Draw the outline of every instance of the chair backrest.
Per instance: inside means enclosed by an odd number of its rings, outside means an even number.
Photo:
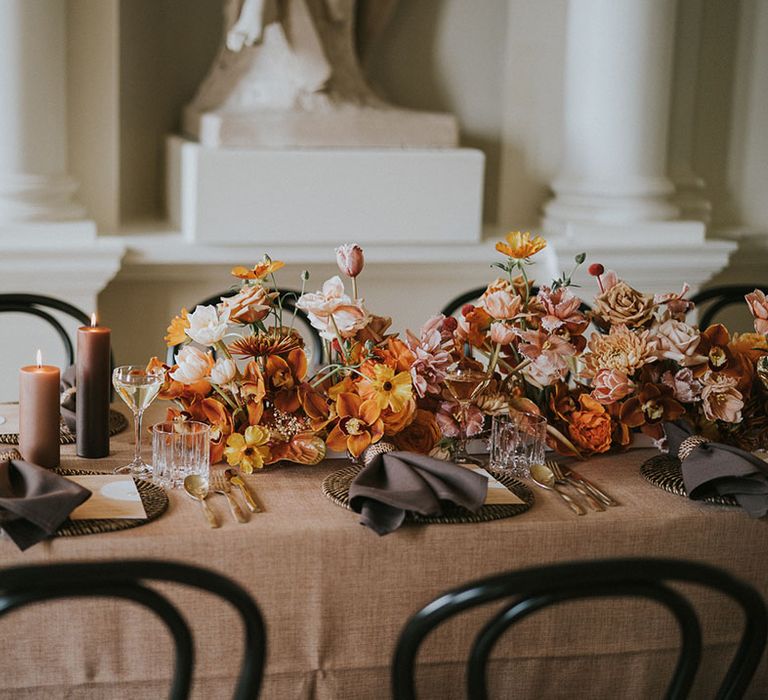
[[[191,631],[183,616],[167,598],[145,585],[149,580],[178,583],[201,589],[224,599],[236,609],[244,625],[243,659],[234,696],[235,700],[250,700],[258,696],[263,674],[266,652],[266,629],[261,613],[249,594],[234,581],[212,571],[187,564],[150,560],[129,560],[98,563],[72,563],[24,566],[9,568],[0,571],[0,616],[29,604],[62,598],[108,597],[123,598],[139,603],[159,616],[169,630],[174,640],[176,662],[169,697],[173,700],[189,698],[194,664],[194,648]]]
[[[306,335],[311,339],[311,348],[319,363],[323,360],[323,341],[318,331],[312,326],[306,313],[302,310],[296,307],[296,302],[300,296],[300,292],[288,289],[284,289],[279,292],[279,300],[283,310],[291,315],[295,314],[297,318],[302,325]],[[224,292],[211,296],[196,304],[192,308],[193,310],[197,306],[217,306],[223,297],[235,296],[237,290],[230,289]],[[168,365],[172,365],[181,345],[176,345],[168,348],[166,361]]]
[[[760,285],[721,285],[700,291],[690,297],[700,312],[698,320],[700,329],[704,329],[711,325],[716,315],[729,306],[739,305],[746,308],[745,295],[750,293],[757,288],[768,294],[768,288]]]
[[[764,650],[768,631],[768,613],[761,595],[752,587],[718,568],[697,563],[663,559],[631,558],[567,563],[515,571],[469,583],[439,596],[416,613],[403,628],[397,645],[392,668],[393,697],[397,700],[415,700],[415,659],[422,641],[434,628],[458,613],[477,606],[505,599],[511,599],[478,633],[470,650],[467,672],[467,697],[476,700],[487,699],[486,665],[491,651],[502,634],[514,623],[547,606],[569,600],[599,597],[632,596],[653,600],[667,608],[676,619],[681,633],[681,648],[666,698],[685,698],[690,691],[701,657],[701,631],[695,611],[688,600],[679,592],[664,585],[671,581],[699,584],[721,592],[738,603],[744,614],[744,627],[740,643],[718,693],[717,698],[734,698],[742,696],[754,674]]]
[[[60,338],[64,346],[65,354],[68,364],[75,364],[75,351],[70,335],[57,318],[50,313],[49,309],[61,312],[75,319],[85,325],[90,324],[90,319],[83,311],[71,304],[55,298],[36,294],[0,294],[0,312],[12,312],[29,314],[42,319],[52,326]]]
[[[466,304],[476,302],[486,290],[486,287],[479,287],[463,293],[454,298],[443,307],[441,313],[446,316],[451,316],[461,309]],[[584,301],[580,305],[580,310],[585,313],[591,309]],[[538,294],[538,287],[531,287],[531,295]]]

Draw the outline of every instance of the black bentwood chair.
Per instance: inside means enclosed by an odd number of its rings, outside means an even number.
[[[757,289],[768,294],[768,288],[760,285],[721,285],[700,291],[691,296],[690,300],[694,303],[697,309],[704,308],[699,317],[699,328],[705,329],[712,324],[715,317],[724,309],[730,306],[739,305],[746,307],[745,296]]]
[[[29,604],[55,599],[93,597],[115,597],[134,601],[153,611],[164,623],[173,637],[175,649],[175,668],[169,695],[172,700],[189,698],[194,664],[194,649],[191,631],[185,619],[168,599],[145,585],[146,581],[159,581],[183,584],[203,590],[223,598],[237,610],[244,625],[243,658],[234,696],[235,700],[251,700],[259,695],[266,653],[266,630],[260,611],[248,593],[233,581],[212,571],[187,564],[147,560],[127,560],[99,563],[73,563],[12,567],[0,571],[0,617]]]
[[[392,668],[392,689],[395,700],[415,700],[415,659],[423,639],[436,627],[456,614],[477,606],[509,598],[510,602],[483,627],[474,640],[468,659],[467,696],[473,700],[485,700],[487,696],[486,666],[493,647],[504,632],[516,622],[545,607],[570,600],[598,597],[641,597],[655,601],[668,609],[677,621],[682,641],[677,663],[665,697],[675,699],[688,697],[699,665],[702,651],[701,630],[694,607],[681,593],[664,584],[669,581],[699,584],[723,593],[738,603],[744,614],[744,629],[739,646],[716,698],[741,698],[752,678],[765,648],[768,625],[768,612],[761,596],[753,587],[712,566],[690,562],[662,559],[632,558],[569,563],[519,570],[473,582],[447,592],[426,605],[410,619],[402,631],[397,645]]]
[[[303,335],[310,338],[314,354],[319,362],[323,355],[323,341],[318,331],[312,326],[306,313],[295,305],[300,295],[299,291],[284,289],[279,291],[279,298],[284,313],[291,315],[295,314],[297,319],[301,324],[304,331]],[[217,306],[223,297],[234,296],[239,290],[231,289],[209,297],[193,306],[191,310],[199,306]],[[182,345],[177,345],[168,348],[166,361],[168,365],[173,365],[177,354]]]

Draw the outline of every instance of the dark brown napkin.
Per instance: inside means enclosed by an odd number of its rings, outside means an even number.
[[[23,550],[52,535],[73,510],[88,499],[91,494],[89,490],[49,470],[21,460],[0,461],[0,525],[19,548]]]
[[[76,376],[76,369],[74,365],[70,365],[62,374],[60,380],[61,408],[60,406],[61,417],[69,431],[74,435],[76,428],[76,394],[75,390]]]
[[[681,460],[681,470],[686,490],[691,499],[700,499],[714,495],[729,495],[734,497],[742,508],[753,518],[764,517],[768,512],[768,464],[751,453],[726,444],[710,442],[704,442],[693,448],[687,456]],[[691,429],[683,422],[665,423],[668,450],[671,455],[679,456],[680,447],[686,439],[692,437]]]
[[[452,463],[411,452],[391,451],[375,455],[354,479],[349,489],[350,505],[353,510],[361,514],[360,522],[380,535],[388,534],[402,525],[407,511],[413,511],[422,515],[441,514],[444,502],[451,502],[474,512],[483,505],[488,487],[487,479],[482,475]]]

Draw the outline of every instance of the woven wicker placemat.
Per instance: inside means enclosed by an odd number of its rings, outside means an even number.
[[[659,454],[643,463],[640,470],[643,477],[655,486],[673,494],[687,498],[688,496],[682,476],[679,458],[666,454]],[[730,506],[738,506],[737,500],[730,496],[710,496],[702,499],[695,499],[708,503]]]
[[[128,420],[123,414],[110,408],[109,419],[109,435],[113,436],[123,431],[128,425]],[[76,443],[76,436],[67,427],[62,420],[60,430],[60,444],[64,445]],[[0,444],[19,445],[19,437],[18,433],[4,433],[0,432]]]
[[[406,513],[406,521],[419,524],[434,523],[450,524],[483,522],[512,517],[526,511],[533,505],[534,495],[526,485],[511,476],[498,472],[493,472],[494,477],[522,500],[523,504],[485,504],[475,514],[460,506],[448,503],[444,504],[443,514],[433,516],[424,516],[411,512]],[[325,478],[322,484],[322,493],[337,505],[349,510],[349,487],[362,467],[358,465],[350,465],[332,473]]]
[[[147,480],[134,477],[134,481],[136,485],[147,515],[147,519],[103,519],[67,520],[58,528],[54,536],[64,537],[85,535],[109,532],[128,529],[143,525],[156,519],[165,512],[169,504],[169,499],[163,488]],[[59,469],[55,472],[64,476],[87,475],[95,475],[104,473],[90,470],[64,469]]]

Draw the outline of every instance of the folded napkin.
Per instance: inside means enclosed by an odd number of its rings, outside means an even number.
[[[49,470],[21,460],[13,459],[0,462],[0,526],[22,551],[45,538],[51,536],[73,510],[89,498],[91,494],[89,490]]]
[[[751,453],[726,444],[710,442],[699,436],[694,436],[688,426],[681,422],[664,424],[669,453],[681,459],[681,470],[686,490],[691,499],[700,499],[713,495],[731,495],[752,518],[764,517],[768,512],[768,464]]]
[[[60,406],[61,417],[69,431],[74,435],[76,428],[76,391],[75,387],[76,379],[76,369],[74,365],[70,365],[62,374],[60,380],[61,408]]]
[[[452,463],[415,453],[399,451],[384,451],[380,449],[374,451],[364,458],[366,465],[354,479],[349,489],[350,505],[353,510],[361,514],[360,522],[380,535],[388,534],[402,525],[407,511],[413,511],[422,515],[436,515],[442,512],[443,502],[447,501],[461,506],[475,513],[484,503],[488,486],[487,479],[482,475]]]

